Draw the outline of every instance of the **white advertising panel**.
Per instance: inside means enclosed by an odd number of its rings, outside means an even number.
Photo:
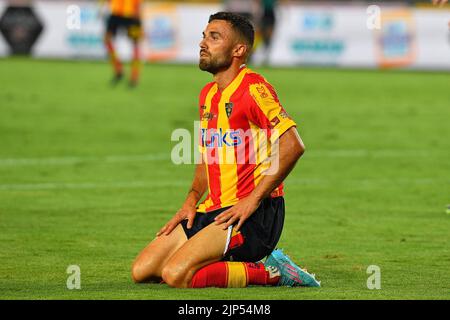
[[[369,26],[372,12],[368,12],[366,5],[310,5],[288,2],[277,7],[277,23],[274,33],[272,49],[268,56],[268,61],[271,65],[282,66],[309,65],[324,65],[342,67],[387,68],[397,67],[419,69],[450,70],[450,35],[448,23],[450,19],[450,9],[425,9],[394,5],[382,6],[376,25]],[[106,59],[106,54],[103,42],[106,15],[97,2],[75,1],[57,1],[39,0],[32,3],[36,13],[44,25],[44,29],[33,49],[33,56],[38,57],[81,58]],[[208,16],[222,9],[221,4],[153,3],[144,3],[143,14],[144,37],[142,43],[143,60],[152,61],[161,61],[187,63],[197,63],[201,34],[207,24]],[[120,34],[116,40],[118,56],[128,61],[131,56],[131,45],[124,34]],[[0,36],[0,55],[8,53],[4,39]],[[261,46],[255,52],[253,63],[263,58]],[[0,13],[5,4],[0,1]]]
[[[273,49],[271,53],[270,63],[277,65],[306,65],[310,64],[317,65],[345,65],[374,67],[374,53],[372,37],[372,32],[366,26],[367,15],[364,7],[308,6],[291,5],[282,7],[277,13],[279,22],[274,35]]]
[[[367,26],[370,16],[366,6],[328,6],[318,5],[310,6],[293,5],[281,7],[277,12],[279,23],[275,32],[273,47],[270,57],[271,65],[332,65],[348,67],[371,67],[388,68],[397,67],[427,69],[450,69],[450,35],[448,23],[450,19],[450,11],[443,9],[411,9],[407,7],[395,6],[380,7],[380,17],[378,25]]]
[[[220,6],[212,4],[187,4],[157,3],[155,4],[146,4],[144,11],[144,30],[145,38],[143,44],[145,55],[147,60],[154,61],[160,60],[192,63],[197,62],[199,55],[199,44],[201,40],[203,31],[210,15],[220,10]]]
[[[414,16],[415,16],[417,28],[416,27],[417,41],[417,55],[414,67],[425,69],[433,69],[437,70],[444,69],[450,69],[450,10],[415,10]]]
[[[34,1],[35,12],[44,23],[44,29],[33,49],[33,55],[36,57],[51,57],[78,58],[82,57],[95,58],[104,57],[105,53],[102,39],[104,27],[98,4],[90,2],[46,1]]]
[[[33,51],[35,57],[91,58],[104,58],[106,54],[102,39],[105,28],[106,13],[102,17],[102,11],[98,4],[90,2],[64,2],[37,1],[35,5],[36,11],[45,23],[45,28]],[[191,62],[197,61],[202,30],[207,23],[209,15],[221,9],[218,5],[208,5],[161,3],[145,3],[143,10],[143,21],[144,37],[142,43],[142,50],[144,59],[151,61]],[[131,56],[131,46],[125,34],[118,34],[115,41],[118,54],[122,59],[129,60]],[[78,9],[79,18],[79,25],[73,22]]]

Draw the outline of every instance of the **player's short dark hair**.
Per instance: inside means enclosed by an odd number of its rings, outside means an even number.
[[[254,43],[254,28],[252,24],[249,19],[243,16],[236,13],[228,12],[218,12],[211,15],[208,22],[215,20],[223,20],[227,21],[231,24],[235,31],[237,31],[240,36],[242,36],[249,46],[249,52],[252,48]]]

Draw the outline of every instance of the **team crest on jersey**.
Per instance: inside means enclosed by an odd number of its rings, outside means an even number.
[[[225,103],[225,107],[226,113],[228,117],[229,118],[230,118],[233,108],[233,103],[231,102],[227,102],[229,103]]]

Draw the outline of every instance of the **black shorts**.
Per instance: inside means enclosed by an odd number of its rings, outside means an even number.
[[[107,20],[107,26],[106,28],[108,32],[115,36],[117,33],[117,31],[122,29],[126,30],[129,37],[133,39],[139,39],[142,35],[142,24],[140,18],[135,18],[123,17],[114,15],[110,15]]]
[[[229,234],[223,258],[222,260],[229,261],[257,262],[270,254],[275,248],[280,238],[284,222],[285,210],[284,197],[277,197],[275,198],[265,198],[257,209],[243,224],[240,230],[236,233],[233,227],[228,229]],[[188,239],[213,222],[215,217],[230,207],[204,213],[197,212],[192,228],[187,230],[187,219],[181,222],[183,228]]]

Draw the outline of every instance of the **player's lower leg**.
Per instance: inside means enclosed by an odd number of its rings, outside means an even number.
[[[263,263],[231,262],[215,262],[204,267],[197,271],[191,281],[191,288],[217,287],[226,288],[232,287],[237,288],[247,287],[249,285],[277,285],[280,278],[280,274],[278,270],[272,267],[266,268]]]
[[[129,85],[133,87],[137,85],[139,79],[141,63],[140,58],[140,51],[139,46],[137,42],[135,42],[133,48],[133,58],[131,64],[131,73]]]
[[[111,65],[113,66],[114,72],[114,76],[112,81],[114,85],[115,84],[121,80],[123,76],[123,69],[122,64],[117,56],[114,46],[113,42],[113,38],[111,34],[107,34],[104,39],[106,48],[107,50]]]

